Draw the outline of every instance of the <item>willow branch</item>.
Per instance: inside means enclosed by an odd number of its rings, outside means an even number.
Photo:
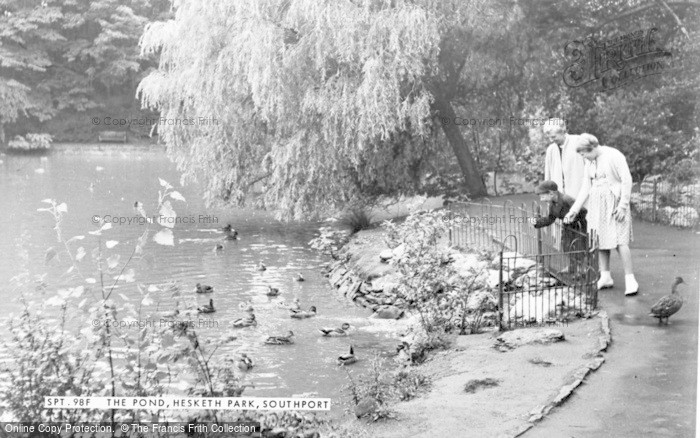
[[[669,12],[676,22],[688,40],[690,40],[690,36],[687,30],[680,19],[677,14],[673,11],[665,0],[656,0],[656,2]]]

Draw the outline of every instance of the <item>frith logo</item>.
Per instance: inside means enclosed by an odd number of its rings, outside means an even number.
[[[662,73],[671,68],[671,53],[656,45],[657,28],[650,28],[615,37],[601,42],[593,37],[587,38],[583,41],[569,41],[565,47],[565,55],[572,60],[572,64],[564,70],[563,80],[568,87],[578,87],[593,83],[599,83],[602,90],[606,91],[615,89],[645,77]]]

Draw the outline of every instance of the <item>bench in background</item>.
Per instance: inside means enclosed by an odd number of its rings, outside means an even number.
[[[127,143],[127,132],[121,131],[101,131],[98,136],[99,142],[120,142]]]

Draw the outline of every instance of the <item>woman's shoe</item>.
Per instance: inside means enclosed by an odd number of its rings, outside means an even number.
[[[632,296],[637,294],[639,289],[639,286],[634,276],[634,274],[629,274],[625,276],[625,296]]]
[[[604,289],[607,288],[612,288],[614,284],[614,283],[609,271],[601,271],[600,274],[600,278],[597,283],[597,286],[598,290]]]

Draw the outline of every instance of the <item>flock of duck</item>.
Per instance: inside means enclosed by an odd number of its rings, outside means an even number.
[[[302,310],[298,298],[295,298],[291,304],[287,304],[283,301],[277,304],[289,309],[291,319],[306,319],[316,316],[317,308],[313,305],[307,310]],[[252,304],[248,302],[243,302],[238,305],[240,309],[247,312],[247,316],[235,320],[231,323],[231,327],[242,328],[256,326],[257,322]],[[286,335],[276,335],[268,336],[264,343],[270,345],[288,345],[294,343],[294,332],[290,329]],[[319,329],[321,336],[328,337],[348,336],[351,326],[347,323],[343,323],[340,327]],[[357,362],[353,346],[349,345],[349,353],[340,355],[337,359],[338,365],[348,365]],[[240,357],[237,362],[237,367],[243,371],[248,371],[254,367],[252,359],[245,353],[241,353]],[[239,233],[229,224],[222,228],[226,240],[239,240]],[[195,294],[209,294],[214,292],[214,287],[197,283],[195,287]],[[208,304],[198,307],[198,313],[208,314],[216,311],[212,297]],[[276,298],[281,293],[279,289],[268,285],[267,296]],[[258,272],[268,270],[264,263],[260,262],[257,267]],[[306,280],[301,273],[296,273],[295,280],[301,282]],[[214,250],[218,252],[224,249],[222,244],[218,243]]]

